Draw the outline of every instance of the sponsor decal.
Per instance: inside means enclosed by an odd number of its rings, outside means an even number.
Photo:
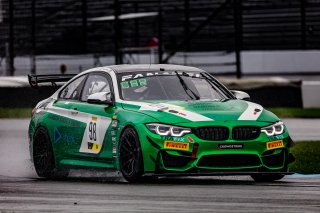
[[[161,136],[161,139],[164,140],[172,141],[181,142],[185,142],[185,138],[181,137],[166,136]]]
[[[187,140],[190,142],[194,142],[194,140],[189,136],[188,135]]]
[[[261,114],[263,109],[262,106],[259,105],[254,103],[248,102],[246,102],[248,105],[246,110],[242,113],[238,119],[239,120],[257,120]]]
[[[76,143],[75,139],[71,134],[65,133],[60,133],[60,131],[55,126],[54,131],[54,144],[56,144],[60,142],[61,140],[68,144],[69,145],[75,144]]]
[[[127,89],[131,87],[147,86],[147,80],[145,79],[139,79],[135,80],[125,81],[121,82],[121,88],[123,89]]]
[[[217,147],[218,150],[227,149],[243,149],[244,145],[242,144],[219,144]]]
[[[115,144],[116,142],[116,137],[112,137],[112,143]]]
[[[278,135],[274,136],[270,136],[268,137],[269,141],[281,140],[285,138],[284,137],[283,135]]]
[[[116,140],[111,140],[113,141],[112,154],[113,158],[117,158],[117,147],[115,141]]]
[[[114,127],[117,127],[118,123],[118,121],[117,120],[113,120],[111,124],[113,128]]]
[[[267,142],[266,144],[267,150],[270,150],[279,148],[284,147],[283,140],[276,140],[278,141]]]
[[[112,153],[114,154],[118,153],[117,152],[116,146],[113,146],[113,148]]]
[[[178,114],[184,116],[188,116],[184,113],[179,112]]]
[[[48,115],[48,118],[53,120],[61,122],[69,126],[76,127],[80,127],[80,123],[74,120],[58,115],[49,113],[51,114]]]
[[[90,150],[99,151],[100,149],[100,145],[99,144],[91,143],[93,142],[88,142],[88,149]]]
[[[111,136],[116,136],[117,132],[114,130],[111,131]]]
[[[227,107],[224,107],[210,103],[205,103],[202,102],[198,103],[194,103],[190,104],[191,107],[196,109],[199,110],[210,111],[212,110],[217,111],[226,110],[230,110],[231,107],[227,109],[225,108]]]
[[[117,118],[116,114],[115,116],[114,114],[112,117],[113,120],[116,120]]]
[[[160,106],[162,105],[158,106],[161,108],[156,111],[161,112],[167,112],[173,114],[181,115],[183,116],[187,116],[187,114],[180,111],[183,111],[184,109],[183,107],[171,105],[165,106]]]
[[[75,139],[72,135],[64,133],[62,133],[62,140],[68,144],[69,145],[76,144],[76,140]]]
[[[61,138],[61,135],[58,129],[55,127],[54,130],[54,144],[58,143]]]
[[[180,113],[178,111],[174,110],[168,110],[168,112],[173,113]]]
[[[143,78],[151,76],[171,75],[176,75],[176,71],[165,71],[161,72],[146,72],[133,74],[127,75],[123,75],[121,79],[122,82],[127,81],[133,79]],[[199,73],[187,72],[186,74],[191,77],[200,77],[200,75]],[[182,72],[179,72],[178,70],[178,74],[181,75],[182,75]]]
[[[164,148],[178,150],[189,150],[189,143],[185,143],[172,141],[165,141],[164,144]]]
[[[257,108],[255,109],[254,110],[254,115],[255,115],[261,111],[261,110]]]

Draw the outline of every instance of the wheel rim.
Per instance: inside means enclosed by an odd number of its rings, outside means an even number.
[[[137,166],[139,159],[139,150],[137,146],[137,144],[134,133],[131,131],[124,135],[124,136],[121,141],[120,152],[120,163],[122,171],[127,176],[131,176],[137,173]]]
[[[34,152],[33,157],[36,170],[41,173],[45,172],[49,166],[48,163],[50,160],[50,156],[48,144],[45,140],[45,136],[42,134],[38,134],[35,139]]]

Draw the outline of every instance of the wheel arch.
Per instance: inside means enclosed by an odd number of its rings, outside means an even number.
[[[39,128],[43,128],[47,129],[41,125],[38,125],[34,130],[33,134],[30,138],[30,142],[29,147],[31,161],[34,162],[33,156],[35,143],[35,138],[37,133],[39,129]]]
[[[50,142],[54,156],[54,161],[55,165],[59,165],[57,164],[56,153],[55,148],[52,142],[52,138],[51,137],[48,129],[45,125],[41,124],[39,124],[35,129],[32,141],[32,146],[29,147],[32,147],[32,152],[30,152],[32,159],[33,162],[33,154],[35,138],[36,135],[38,130],[42,128],[43,129],[46,131],[46,135],[47,134],[50,141]]]
[[[135,126],[128,124],[122,128],[121,133],[119,137],[118,150],[118,161],[119,169],[126,180],[130,182],[134,182],[139,181],[145,172],[144,157],[142,148],[141,143],[141,139],[138,132],[137,128]],[[128,172],[128,167],[127,167],[129,160],[133,160],[135,163],[134,170],[132,166],[133,170]],[[126,156],[128,156],[128,150],[132,150],[131,154],[135,153],[134,157],[135,156],[140,156],[139,158],[133,157],[132,159],[130,156],[128,160],[127,157],[123,159],[122,157],[122,153]],[[127,133],[129,137],[127,139],[124,135]],[[132,144],[133,145],[129,145],[131,147],[128,147],[128,144]],[[126,166],[122,168],[122,165],[126,165]],[[134,137],[134,140],[129,138]],[[138,148],[137,146],[139,146],[139,150],[135,149]],[[127,148],[122,148],[122,146]],[[128,161],[124,160],[127,159]]]
[[[141,140],[140,136],[137,130],[136,126],[131,123],[129,123],[125,125],[122,129],[119,135],[119,139],[118,150],[121,151],[119,150],[120,140],[126,129],[130,128],[134,129],[134,130],[136,133],[138,137],[141,151],[142,157],[142,161],[143,169],[144,171],[144,159],[145,155],[143,151]],[[119,161],[120,163],[120,159],[119,157]],[[119,163],[119,167],[120,169],[120,165]]]

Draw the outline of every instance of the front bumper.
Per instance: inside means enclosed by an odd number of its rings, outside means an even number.
[[[275,173],[288,174],[288,164],[294,161],[294,158],[288,149],[293,146],[293,142],[286,131],[283,135],[269,137],[264,134],[253,140],[234,140],[230,139],[223,141],[214,141],[202,140],[192,133],[179,138],[172,138],[164,137],[151,133],[146,129],[139,128],[139,133],[144,163],[144,172],[159,175],[175,174],[176,175],[249,175],[257,173]],[[279,140],[284,144],[280,147],[269,149],[267,144]],[[166,141],[187,146],[175,147],[165,147]],[[220,149],[221,145],[234,145],[233,148]]]
[[[155,172],[159,174],[164,173],[177,173],[175,172],[183,173],[208,174],[212,175],[214,173],[218,174],[222,173],[226,175],[235,173],[240,174],[256,173],[254,172],[262,173],[287,172],[288,164],[295,160],[292,154],[288,152],[287,148],[276,149],[273,153],[266,155],[264,154],[260,156],[258,154],[233,152],[223,153],[217,153],[206,155],[199,155],[199,157],[187,156],[181,152],[177,155],[167,150],[161,150],[156,161],[157,165]]]

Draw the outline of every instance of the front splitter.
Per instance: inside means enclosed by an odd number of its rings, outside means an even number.
[[[145,173],[143,176],[184,176],[230,176],[253,175],[291,175],[295,173],[291,172],[201,172],[183,173],[173,173],[169,172],[171,173]]]

